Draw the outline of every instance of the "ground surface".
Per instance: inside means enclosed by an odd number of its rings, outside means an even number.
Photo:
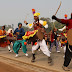
[[[19,67],[17,68],[24,71],[24,69],[28,71],[29,69],[29,71],[32,70],[32,72],[35,72],[33,71],[38,72],[65,72],[62,68],[62,67],[64,60],[63,55],[64,57],[63,49],[60,48],[61,52],[62,53],[57,53],[55,48],[53,46],[53,52],[52,50],[51,56],[53,60],[53,65],[51,66],[49,66],[48,62],[47,58],[48,60],[47,56],[46,56],[40,51],[41,52],[37,51],[36,56],[36,62],[35,63],[31,63],[32,54],[31,53],[31,45],[29,45],[28,47],[27,45],[29,57],[26,57],[22,51],[21,49],[19,52],[19,57],[17,58],[15,58],[15,53],[14,52],[10,53],[9,53],[7,48],[0,48],[0,62],[10,64],[8,65],[13,65],[14,69],[15,67]],[[72,62],[72,60],[69,66],[69,67],[71,70],[71,71],[68,72],[72,72]]]
[[[17,68],[14,66],[9,65],[2,62],[0,62],[0,72],[32,72],[32,70],[27,71],[27,69],[26,69],[20,70],[22,69]],[[34,71],[33,70],[33,72],[34,72]]]

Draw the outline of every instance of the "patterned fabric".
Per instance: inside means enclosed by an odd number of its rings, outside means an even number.
[[[67,33],[64,33],[64,35],[67,39]]]
[[[40,23],[36,22],[33,23],[34,30],[39,30],[37,29],[42,28],[42,25]]]
[[[0,47],[5,47],[9,45],[10,44],[9,40],[5,40],[3,37],[1,40],[0,38]]]
[[[10,44],[9,40],[6,39],[6,34],[5,36],[6,32],[5,30],[3,31],[4,30],[0,30],[0,47],[5,47],[9,45]]]
[[[67,38],[67,33],[61,33],[61,35]]]
[[[66,44],[67,42],[67,40],[63,41],[62,40],[61,44]]]
[[[38,31],[39,30],[36,30],[32,31],[27,31],[23,37],[22,37],[24,40],[29,39],[29,38],[34,36]]]
[[[0,36],[0,38],[5,38],[6,36],[7,35],[4,35]]]

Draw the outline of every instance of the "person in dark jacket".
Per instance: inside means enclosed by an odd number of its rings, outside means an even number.
[[[16,57],[18,57],[18,52],[22,44],[22,49],[26,56],[28,56],[27,51],[26,45],[23,43],[26,43],[26,40],[25,40],[21,37],[24,36],[25,33],[23,28],[22,27],[22,23],[18,23],[18,28],[15,29],[14,34],[14,36],[15,34],[17,38],[17,42],[16,40],[13,46],[13,49],[16,54],[15,58]]]

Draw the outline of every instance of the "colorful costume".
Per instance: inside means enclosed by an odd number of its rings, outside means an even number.
[[[61,48],[64,48],[64,54],[66,51],[66,45],[67,33],[65,32],[63,33],[61,33]],[[66,30],[67,26],[65,26],[61,29],[58,29],[58,30],[63,32],[64,31]]]
[[[22,37],[25,33],[23,28],[20,29],[16,28],[14,32],[14,36],[16,34],[17,38],[17,42],[16,40],[13,46],[13,49],[16,54],[18,54],[18,52],[20,48],[20,43],[22,45],[22,49],[25,54],[27,53],[27,49],[25,44],[23,43],[27,41],[25,40],[23,40]],[[18,34],[15,33],[18,32],[19,32],[19,36]]]
[[[59,49],[59,39],[58,41],[59,36],[54,30],[51,35],[51,42],[50,51],[52,51],[52,48],[54,44],[56,47],[56,51],[59,52],[60,52]]]
[[[29,38],[34,36],[38,31],[38,29],[42,28],[42,25],[47,28],[48,26],[48,24],[46,24],[47,22],[40,20],[39,23],[39,25],[36,24],[38,24],[38,20],[37,22],[35,21],[30,25],[31,24],[26,25],[30,28],[34,27],[34,31],[27,31],[23,37],[23,39],[29,39]],[[42,51],[43,51],[43,53],[47,55],[49,57],[50,57],[50,53],[48,49],[44,39],[42,41],[38,41],[37,39],[37,45],[33,45],[32,48],[32,53],[34,53],[35,49],[36,51],[39,46],[40,46]],[[33,44],[35,43],[34,41]],[[44,24],[43,25],[43,23],[44,23]],[[41,44],[41,42],[42,42],[42,43]]]
[[[15,39],[13,35],[13,29],[10,28],[7,32],[7,38],[9,39],[10,43],[8,46],[9,53],[10,52],[12,52],[11,48],[11,44],[13,47],[13,43]]]
[[[47,46],[48,46],[49,39],[48,38],[48,34],[46,33],[44,33],[44,38],[46,42]]]
[[[18,52],[20,48],[20,44],[22,44],[22,50],[26,55],[27,51],[26,45],[24,45],[24,42],[26,42],[26,40],[19,40],[15,41],[15,42],[13,46],[13,49],[16,54],[18,54]]]
[[[32,62],[34,62],[35,61],[35,52],[38,48],[40,46],[40,48],[45,55],[47,55],[50,58],[50,51],[48,49],[47,45],[46,44],[45,40],[43,39],[42,40],[37,39],[36,41],[33,41],[33,45],[32,45],[32,54],[33,54]],[[32,28],[33,27],[34,28],[34,31],[33,31],[34,33],[33,34],[30,34],[30,35],[28,34],[29,36],[27,37],[27,34],[25,34],[25,36],[23,36],[23,39],[27,38],[26,39],[29,39],[30,37],[33,37],[38,32],[39,29],[41,29],[43,25],[45,28],[48,28],[48,25],[46,21],[38,20],[33,22],[32,24],[29,24],[27,23],[27,25],[29,28]],[[34,16],[38,17],[40,15],[40,13],[35,13]],[[36,41],[38,42],[35,44]],[[50,62],[52,62],[50,61]],[[30,31],[31,32],[31,31]],[[27,32],[26,32],[27,33]],[[40,36],[41,37],[41,36]],[[51,60],[51,59],[50,60]]]
[[[70,63],[72,56],[72,51],[71,53],[72,49],[72,46],[67,43],[66,45],[66,49],[64,61],[64,65],[62,66],[67,67],[68,67],[68,66]],[[72,29],[72,13],[71,15],[71,19],[60,19],[55,16],[52,16],[52,19],[54,19],[63,24],[66,24],[67,28],[67,30]]]
[[[6,39],[6,31],[4,30],[0,30],[0,47],[5,47],[9,45],[10,44],[9,40]]]

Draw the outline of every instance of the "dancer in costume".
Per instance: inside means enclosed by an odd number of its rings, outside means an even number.
[[[51,53],[53,45],[57,46],[56,47],[56,52],[59,53],[60,53],[59,48],[59,39],[60,37],[57,33],[57,29],[55,27],[52,32],[51,30],[51,37],[50,35],[51,39],[51,43],[50,50]]]
[[[11,48],[11,44],[13,47],[13,39],[12,38],[14,38],[13,33],[13,29],[10,28],[7,32],[7,36],[11,38],[10,41],[9,39],[10,43],[8,46],[9,53],[10,52],[12,52]]]
[[[32,45],[32,60],[30,61],[35,62],[35,52],[37,49],[40,46],[41,51],[42,50],[42,52],[48,57],[48,63],[51,63],[52,62],[52,59],[51,60],[50,51],[49,51],[47,46],[45,40],[42,38],[42,35],[40,33],[37,33],[41,31],[43,25],[45,28],[48,28],[48,25],[46,21],[39,20],[39,15],[40,15],[40,13],[34,13],[34,19],[35,21],[32,24],[28,24],[27,21],[24,21],[24,22],[29,28],[32,28],[33,27],[34,28],[34,31],[32,31],[32,34],[31,31],[30,32],[26,32],[25,36],[23,36],[23,39],[30,39],[30,37],[33,38],[32,40],[34,39],[34,41],[33,41],[33,45]],[[37,36],[35,34],[38,34],[39,39],[38,38],[36,39],[34,38],[34,36]],[[37,40],[37,42],[35,40]],[[43,34],[43,33],[42,33]],[[41,38],[42,38],[42,39]],[[36,42],[36,43],[35,42]]]
[[[64,48],[64,54],[66,51],[66,47],[67,35],[67,29],[68,31],[67,26],[65,26],[62,28],[57,30],[62,31],[61,36],[61,48]],[[68,16],[67,14],[66,14],[64,15],[65,19],[66,21]]]
[[[10,44],[9,39],[8,41],[6,37],[8,37],[6,35],[5,26],[2,26],[2,29],[0,29],[0,47],[5,47],[9,45]]]
[[[48,41],[48,35],[45,30],[45,28],[43,28],[44,38],[46,42],[46,43],[48,47],[48,43],[49,39]]]
[[[26,40],[25,40],[21,37],[24,36],[25,33],[23,28],[22,27],[22,23],[18,23],[18,28],[15,29],[14,34],[15,35],[17,36],[17,42],[16,40],[13,46],[13,49],[16,54],[15,58],[16,57],[18,57],[18,52],[20,48],[20,43],[22,46],[22,51],[26,54],[24,55],[28,56],[27,51],[26,45],[24,44],[26,44]]]
[[[70,42],[68,40],[69,43],[66,44],[66,50],[65,57],[64,61],[63,68],[65,71],[70,71],[68,68],[69,65],[71,61],[72,55],[72,45],[70,45]],[[72,28],[72,12],[71,14],[71,18],[69,19],[60,19],[53,15],[52,18],[53,19],[54,19],[63,24],[67,24],[66,25],[69,32]],[[68,34],[67,37],[68,39]]]
[[[57,29],[60,31],[62,31],[61,36],[61,48],[64,48],[64,54],[66,51],[66,45],[67,37],[67,33],[63,31],[66,30],[66,26],[65,26],[61,29]]]

